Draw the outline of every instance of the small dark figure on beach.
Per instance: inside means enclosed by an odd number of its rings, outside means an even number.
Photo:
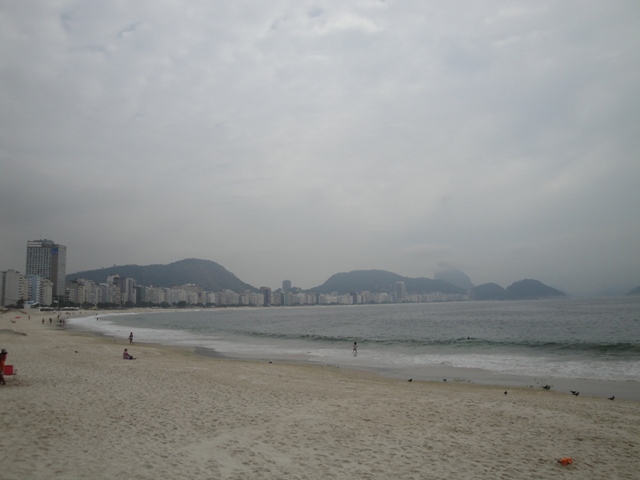
[[[4,377],[4,368],[7,356],[8,353],[6,349],[2,349],[0,352],[0,385],[5,385],[6,383]]]
[[[133,343],[133,332],[131,332],[129,336],[129,344],[132,345]]]
[[[354,342],[353,347],[353,355],[356,356],[357,356],[357,342]]]
[[[133,360],[136,358],[128,353],[128,351],[125,347],[123,354],[123,359],[128,360]]]

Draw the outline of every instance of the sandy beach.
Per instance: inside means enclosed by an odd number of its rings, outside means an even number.
[[[137,344],[130,347],[127,340],[101,337],[57,327],[54,314],[4,314],[0,320],[0,347],[9,350],[7,364],[15,365],[19,372],[0,387],[0,478],[4,480],[25,479],[179,478],[192,479],[392,479],[511,479],[516,478],[637,479],[640,466],[640,402],[574,395],[534,388],[505,388],[450,382],[411,382],[333,367],[204,357],[188,349]],[[122,361],[123,348],[129,348],[136,361]],[[562,467],[556,460],[572,456],[574,464]]]

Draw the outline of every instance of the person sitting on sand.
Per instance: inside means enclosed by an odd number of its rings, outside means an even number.
[[[6,358],[8,353],[6,349],[2,349],[0,352],[0,382],[1,386],[6,384],[4,378],[4,365],[5,367]]]
[[[129,354],[127,349],[125,347],[123,354],[123,359],[130,360],[134,360],[135,358]]]

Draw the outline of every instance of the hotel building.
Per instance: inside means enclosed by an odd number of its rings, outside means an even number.
[[[55,244],[52,240],[42,240],[27,241],[26,275],[37,275],[49,280],[53,283],[53,297],[61,297],[65,296],[66,262],[66,246]]]

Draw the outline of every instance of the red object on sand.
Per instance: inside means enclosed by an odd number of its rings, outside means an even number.
[[[4,368],[4,375],[14,375],[14,366],[12,365],[5,365]]]

